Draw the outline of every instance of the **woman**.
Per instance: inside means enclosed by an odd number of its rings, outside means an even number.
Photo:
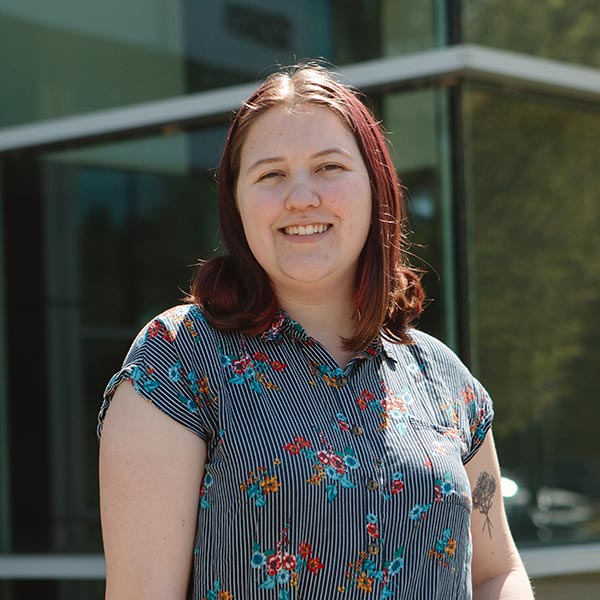
[[[490,428],[494,411],[484,390],[447,346],[409,326],[420,312],[424,295],[418,279],[406,262],[405,216],[399,183],[380,128],[356,95],[321,68],[305,66],[271,76],[242,107],[232,122],[218,174],[221,228],[228,255],[202,263],[192,287],[193,303],[164,312],[139,333],[120,372],[109,383],[100,415],[100,481],[108,598],[191,598],[207,600],[373,598],[434,599],[479,598],[532,598],[532,592],[506,522],[499,485],[500,475]]]

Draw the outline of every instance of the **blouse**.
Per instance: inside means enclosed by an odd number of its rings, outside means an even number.
[[[447,346],[419,330],[409,329],[412,344],[397,344],[379,337],[341,369],[324,347],[281,310],[270,328],[256,337],[213,328],[196,305],[182,305],[164,312],[143,328],[133,343],[121,369],[108,383],[99,415],[97,435],[100,439],[103,418],[118,384],[128,379],[141,396],[207,442],[207,459],[199,496],[190,597],[196,600],[243,600],[468,599],[472,598],[470,517],[472,507],[470,486],[464,466],[478,450],[493,420],[492,404],[485,390]]]

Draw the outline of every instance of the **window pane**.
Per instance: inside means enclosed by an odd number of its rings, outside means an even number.
[[[7,161],[3,179],[4,215],[6,227],[7,317],[9,426],[2,442],[8,445],[10,460],[11,492],[11,509],[0,526],[9,536],[7,552],[97,552],[101,549],[98,512],[96,418],[103,388],[121,362],[137,330],[152,316],[180,302],[189,285],[193,263],[212,252],[218,239],[213,171],[224,137],[224,128],[219,126],[192,133],[109,144]]]
[[[495,433],[505,474],[516,482],[520,491],[506,502],[517,539],[549,541],[600,539],[600,452],[597,442],[597,425],[600,415],[597,393],[600,383],[600,255],[598,248],[600,225],[600,170],[600,110],[595,107],[471,85],[466,90],[466,145],[470,222],[473,352],[475,368],[496,401]]]
[[[450,218],[449,209],[451,190],[448,158],[447,113],[446,92],[441,90],[421,90],[411,92],[385,95],[382,101],[384,123],[405,191],[409,217],[409,226],[413,233],[412,238],[413,265],[427,272],[423,279],[428,299],[435,299],[428,306],[420,319],[420,328],[455,346],[454,288],[452,275],[453,251],[452,241],[445,226]]]
[[[82,3],[75,0],[55,0],[51,3],[34,0],[0,0],[0,35],[3,59],[0,65],[0,77],[3,92],[0,96],[0,127],[171,97],[244,82],[253,82],[278,64],[289,64],[306,57],[323,57],[337,64],[341,64],[429,48],[444,43],[442,17],[435,8],[440,0],[300,0],[292,3],[275,0],[241,0],[235,3],[216,0],[106,0],[100,3]]]
[[[543,1],[521,0],[463,0],[463,27],[465,41],[543,57],[598,67],[600,66],[600,44],[598,40],[598,31],[600,31],[600,8],[597,0],[561,0]]]

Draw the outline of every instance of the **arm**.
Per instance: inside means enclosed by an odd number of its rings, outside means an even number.
[[[467,463],[466,468],[472,490],[473,506],[471,525],[473,548],[473,561],[472,572],[474,600],[527,600],[533,598],[533,592],[517,549],[511,535],[505,513],[500,487],[500,472],[493,438],[490,431],[476,455]]]
[[[127,600],[136,598],[174,600],[185,599],[191,569],[200,489],[206,455],[206,446],[204,441],[142,398],[127,381],[118,387],[106,414],[100,446],[100,504],[104,547],[106,559],[106,600]]]

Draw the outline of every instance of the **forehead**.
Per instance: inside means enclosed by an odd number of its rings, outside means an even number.
[[[293,108],[283,107],[270,108],[257,118],[248,129],[241,148],[241,156],[242,162],[250,157],[255,158],[259,154],[267,155],[273,153],[284,156],[296,151],[317,152],[325,147],[340,145],[350,152],[359,150],[353,133],[340,116],[327,107],[308,104],[304,104]]]

